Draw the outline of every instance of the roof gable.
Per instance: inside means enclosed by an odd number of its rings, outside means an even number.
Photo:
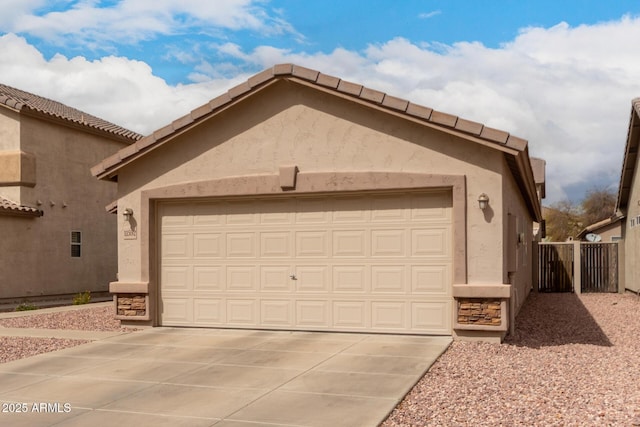
[[[110,137],[131,142],[141,139],[142,135],[97,117],[68,106],[59,102],[2,84],[0,84],[0,105],[23,113],[39,115],[43,115],[46,117],[59,120],[78,126],[109,135]]]
[[[291,64],[278,64],[259,73],[182,117],[107,158],[92,168],[92,173],[100,179],[116,179],[119,169],[161,146],[194,127],[278,81],[285,79],[321,91],[415,122],[433,129],[449,133],[503,152],[506,156],[507,162],[534,218],[541,220],[540,206],[537,197],[535,183],[528,154],[527,141],[500,130],[488,127],[480,123],[471,121],[410,102],[406,100],[335,77],[323,74],[318,71]]]

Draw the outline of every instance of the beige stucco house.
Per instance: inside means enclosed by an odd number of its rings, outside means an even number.
[[[498,340],[504,336],[532,286],[533,223],[541,221],[541,206],[525,139],[303,67],[283,63],[270,68],[96,165],[92,171],[101,181],[118,181],[118,219],[119,279],[110,285],[119,319],[155,325],[435,334]]]
[[[52,100],[4,85],[0,86],[0,302],[22,301],[26,299],[34,302],[41,297],[62,297],[85,291],[107,291],[109,282],[115,280],[117,271],[116,217],[106,212],[104,207],[116,198],[116,184],[109,182],[99,182],[90,174],[90,166],[136,141],[140,135]]]
[[[622,240],[620,244],[622,248],[620,260],[623,264],[621,281],[625,289],[640,293],[640,268],[638,267],[640,258],[640,174],[638,164],[638,149],[640,145],[640,98],[636,98],[632,102],[631,114],[627,139],[625,149],[616,207],[617,215],[625,219],[620,222],[622,230]]]

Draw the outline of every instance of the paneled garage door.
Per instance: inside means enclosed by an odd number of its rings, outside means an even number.
[[[181,203],[166,202],[159,205],[160,260],[160,324],[168,326],[200,326],[306,330],[390,332],[403,333],[451,334],[453,300],[451,296],[452,256],[451,193],[446,191],[380,194],[357,194],[286,198],[218,199],[214,201]]]

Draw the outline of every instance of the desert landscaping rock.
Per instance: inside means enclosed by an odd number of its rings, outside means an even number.
[[[113,307],[95,307],[87,306],[87,308],[80,308],[76,310],[52,313],[40,314],[35,310],[33,314],[14,318],[0,319],[0,328],[30,328],[53,329],[63,329],[89,331],[112,331],[129,330],[121,327],[120,322],[114,318]],[[53,338],[16,337],[0,337],[0,363],[5,363],[10,361],[59,350],[90,342],[85,340],[80,340]]]
[[[38,314],[37,311],[33,311],[33,315],[0,320],[0,327],[13,328],[29,328],[62,329],[93,331],[110,331],[131,330],[121,327],[120,321],[115,319],[113,306],[89,307],[76,310],[42,314]]]
[[[585,294],[579,297],[573,294],[531,294],[519,314],[515,334],[501,344],[454,342],[390,415],[381,426],[493,426],[508,425],[583,426],[589,425],[624,426],[640,422],[640,298],[632,294]]]
[[[4,363],[23,358],[34,356],[38,354],[51,352],[75,346],[89,342],[85,340],[58,339],[54,338],[12,337],[0,337],[0,363]]]

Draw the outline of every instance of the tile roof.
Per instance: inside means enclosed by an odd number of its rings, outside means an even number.
[[[21,90],[0,83],[0,106],[5,106],[20,111],[32,111],[79,125],[103,132],[124,140],[136,141],[142,138],[142,135],[71,107],[55,101]]]
[[[528,195],[526,198],[536,218],[541,219],[541,213],[528,154],[527,141],[501,130],[492,128],[480,123],[442,112],[354,83],[307,68],[291,64],[278,64],[259,73],[182,117],[105,159],[91,169],[92,173],[100,179],[114,179],[119,168],[170,140],[174,136],[216,114],[260,89],[279,79],[288,79],[348,98],[424,124],[428,126],[449,132],[502,151],[517,158],[506,159],[522,191]],[[522,160],[518,153],[525,153],[526,160]]]
[[[22,216],[31,216],[38,217],[43,215],[43,212],[38,209],[30,207],[20,205],[10,200],[4,198],[0,195],[0,214]]]

